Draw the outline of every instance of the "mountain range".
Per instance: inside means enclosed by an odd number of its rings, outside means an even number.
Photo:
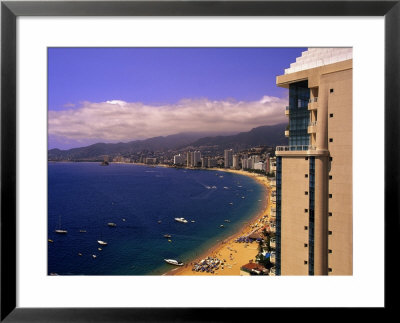
[[[48,160],[99,160],[105,155],[114,156],[119,155],[124,156],[128,156],[140,153],[167,152],[174,153],[197,149],[203,152],[221,153],[225,149],[233,148],[235,152],[258,146],[268,146],[273,147],[279,145],[287,145],[287,139],[284,134],[287,123],[270,126],[262,126],[254,128],[247,132],[243,132],[233,135],[223,135],[213,136],[203,133],[182,133],[166,136],[155,137],[143,140],[138,140],[125,143],[98,143],[83,147],[65,150],[61,150],[56,148],[48,150]]]

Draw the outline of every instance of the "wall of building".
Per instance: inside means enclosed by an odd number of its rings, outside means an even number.
[[[304,195],[309,188],[309,180],[305,176],[309,171],[309,162],[303,157],[286,157],[282,159],[282,187],[281,218],[281,275],[308,275],[308,264],[303,263],[308,260],[308,248],[303,245],[308,243],[308,230],[304,229],[308,226],[308,213],[304,212],[308,208],[309,202],[308,195]]]
[[[328,175],[333,177],[329,181],[329,193],[333,195],[328,202],[329,205],[328,230],[333,233],[328,235],[328,256],[328,274],[337,275],[351,275],[353,270],[353,254],[352,250],[353,240],[353,235],[352,188],[353,190],[352,181],[352,69],[340,72],[323,75],[320,82],[326,87],[329,92],[328,101],[328,116],[333,114],[333,117],[328,117],[328,147],[332,160],[330,166],[330,170]],[[332,94],[329,89],[333,89]]]

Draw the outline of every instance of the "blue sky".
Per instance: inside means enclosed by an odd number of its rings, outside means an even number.
[[[281,74],[307,48],[48,48],[48,98],[49,120],[49,148],[57,147],[63,149],[99,142],[115,142],[142,139],[158,135],[166,135],[187,130],[182,124],[193,123],[189,128],[195,131],[210,131],[210,126],[223,131],[239,131],[259,125],[276,123],[282,120],[273,114],[271,108],[278,109],[278,105],[283,108],[287,99],[287,90],[276,87],[276,76]],[[240,122],[240,110],[248,117]],[[216,117],[221,123],[210,125]],[[251,111],[265,110],[263,115]],[[198,118],[194,124],[191,116]],[[255,121],[265,116],[265,120]],[[214,113],[214,119],[208,119]],[[199,120],[204,117],[203,123]]]

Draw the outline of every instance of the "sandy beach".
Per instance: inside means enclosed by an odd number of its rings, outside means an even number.
[[[230,172],[247,176],[254,178],[266,188],[266,205],[264,210],[255,215],[253,219],[247,223],[238,232],[221,242],[211,248],[199,257],[181,267],[177,267],[172,269],[164,275],[189,275],[193,276],[202,275],[240,275],[240,267],[248,263],[252,260],[254,261],[258,251],[258,242],[246,243],[238,243],[234,241],[241,236],[246,236],[254,232],[261,232],[265,225],[268,225],[270,219],[271,199],[271,192],[273,189],[270,185],[267,177],[265,176],[240,170],[218,169],[218,171]],[[224,265],[219,267],[214,273],[192,271],[193,265],[208,257],[217,258],[223,261]]]

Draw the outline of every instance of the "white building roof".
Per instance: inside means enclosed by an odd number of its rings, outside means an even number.
[[[306,51],[302,52],[301,56],[297,58],[295,63],[290,64],[290,68],[285,69],[285,74],[288,74],[317,67],[351,59],[352,59],[352,48],[310,48]]]

